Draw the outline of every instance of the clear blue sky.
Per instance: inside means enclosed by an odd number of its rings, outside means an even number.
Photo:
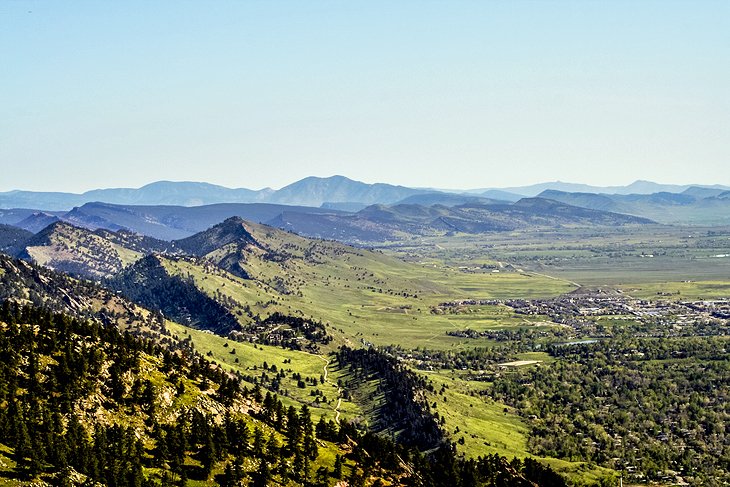
[[[0,6],[0,191],[18,189],[79,191],[97,187],[139,186],[158,179],[207,181],[232,187],[279,187],[305,176],[342,174],[355,179],[419,186],[462,188],[506,186],[556,180],[601,184],[624,184],[640,178],[669,183],[730,183],[730,1],[491,1],[288,1],[0,1]]]

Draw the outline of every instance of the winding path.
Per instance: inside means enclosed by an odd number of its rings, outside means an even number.
[[[337,388],[338,392],[338,400],[335,409],[336,414],[334,419],[335,423],[339,424],[340,410],[342,399],[342,388],[338,385],[328,379],[328,367],[331,361],[320,355],[315,355],[325,362],[323,369],[324,372],[323,377],[325,382],[328,383]]]

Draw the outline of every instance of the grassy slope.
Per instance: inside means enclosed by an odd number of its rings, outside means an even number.
[[[457,372],[429,372],[417,371],[432,381],[437,392],[432,394],[430,400],[437,404],[435,411],[446,418],[446,430],[454,441],[464,437],[464,445],[457,448],[472,457],[495,453],[507,456],[523,458],[530,455],[527,449],[528,424],[511,408],[480,396],[478,392],[486,388],[486,384],[468,382]],[[168,327],[173,334],[182,339],[190,336],[197,349],[203,353],[212,352],[212,356],[208,357],[232,371],[258,376],[265,372],[262,367],[263,363],[292,370],[308,377],[319,377],[322,373],[326,357],[274,347],[231,341],[208,332],[191,329],[174,323],[168,323]],[[286,407],[293,405],[298,408],[301,403],[309,404],[314,422],[324,415],[325,419],[334,419],[338,395],[336,385],[329,383],[316,385],[331,402],[315,403],[309,393],[314,388],[310,385],[300,390],[290,376],[282,381],[282,388],[290,392],[289,396],[279,396]],[[359,397],[368,394],[367,386],[353,394],[353,402],[343,400],[340,405],[341,419],[368,421],[379,400],[377,396]],[[540,459],[571,478],[591,480],[609,471],[579,462],[571,462],[548,458]],[[329,366],[328,381],[335,383],[340,379],[345,379],[345,372]],[[326,455],[334,456],[336,450],[328,447],[317,461],[327,464]],[[525,354],[520,359],[545,359],[544,353],[537,356]],[[444,396],[437,393],[442,384],[447,386]],[[235,347],[236,355],[229,353]],[[284,360],[292,360],[285,365]]]
[[[265,373],[271,378],[274,374],[262,368],[265,361],[268,366],[275,365],[278,369],[291,370],[305,377],[320,379],[329,360],[326,356],[320,356],[298,351],[294,351],[272,346],[256,345],[250,343],[232,341],[208,332],[191,329],[174,323],[167,323],[168,329],[179,338],[184,339],[190,335],[197,350],[206,355],[208,359],[215,361],[230,371],[258,377]],[[339,395],[336,381],[342,377],[342,372],[329,365],[327,381],[314,386],[307,384],[304,389],[297,387],[297,381],[292,379],[291,374],[282,380],[282,391],[288,391],[289,396],[278,395],[286,407],[293,405],[298,408],[302,402],[310,407],[313,419],[316,423],[322,415],[327,419],[334,419]],[[350,419],[361,417],[362,413],[356,404],[342,400],[339,409],[343,417]],[[327,401],[315,402],[315,397],[309,394],[315,389],[321,390]],[[236,354],[230,353],[235,349]],[[285,362],[291,360],[291,364]]]
[[[490,343],[486,340],[470,340],[447,336],[446,331],[470,328],[476,330],[520,328],[545,325],[545,317],[515,316],[508,308],[501,306],[471,307],[468,313],[431,313],[431,307],[450,300],[553,296],[574,289],[572,284],[545,276],[521,272],[478,272],[450,267],[439,262],[411,263],[379,253],[353,249],[333,242],[309,241],[284,232],[270,231],[263,235],[253,234],[273,249],[285,249],[298,257],[281,265],[249,255],[244,267],[257,280],[244,280],[219,270],[185,261],[165,260],[169,273],[192,277],[200,288],[213,297],[219,293],[252,307],[253,313],[265,316],[276,311],[316,318],[330,324],[328,331],[336,337],[333,347],[344,343],[357,346],[364,342],[386,345],[399,344],[407,348],[442,348],[484,346]],[[521,457],[527,456],[527,424],[512,410],[504,411],[505,405],[488,402],[470,392],[476,387],[458,375],[453,378],[445,372],[431,372],[427,376],[436,383],[449,383],[445,401],[436,394],[437,411],[446,417],[447,429],[451,431],[458,426],[465,439],[463,450],[469,457],[493,453]],[[233,342],[206,332],[190,330],[178,325],[170,325],[170,329],[182,339],[187,333],[202,353],[212,352],[212,358],[226,367],[244,374],[261,375],[263,362],[295,370],[306,376],[320,377],[324,363],[321,357],[271,347]],[[312,408],[313,417],[333,417],[338,389],[331,384],[318,385],[330,402],[315,404],[309,394],[310,386],[302,391],[288,376],[281,386],[292,395],[281,399],[287,406],[297,400],[307,402]],[[372,405],[377,403],[377,397],[358,397],[368,390],[355,391],[352,402],[342,401],[340,409],[343,418],[372,420]],[[550,459],[555,467],[565,472],[577,470],[581,465]],[[274,289],[277,277],[291,293],[282,295]],[[329,380],[344,378],[342,371],[330,370]],[[452,435],[456,441],[462,435]],[[291,358],[292,364],[282,363]]]
[[[540,275],[521,272],[470,272],[438,264],[413,264],[376,252],[356,249],[337,243],[305,239],[289,233],[252,225],[253,236],[273,250],[287,252],[295,256],[282,263],[268,261],[253,252],[242,265],[256,280],[243,280],[218,270],[184,261],[166,261],[166,267],[173,274],[193,277],[199,287],[211,296],[220,293],[252,307],[254,313],[265,316],[275,311],[312,317],[331,324],[334,330],[341,330],[335,344],[364,340],[383,345],[399,343],[409,347],[447,348],[463,344],[462,340],[444,335],[450,330],[482,326],[482,322],[505,319],[502,312],[486,308],[480,313],[467,316],[446,316],[431,314],[431,307],[448,300],[553,296],[574,289],[570,283]],[[523,321],[512,319],[511,325],[524,326]],[[279,292],[283,287],[289,294]]]
[[[580,462],[573,462],[552,458],[536,457],[528,452],[527,440],[529,433],[529,421],[519,416],[516,410],[479,393],[488,389],[488,383],[467,381],[464,374],[457,371],[440,371],[428,372],[418,371],[434,383],[435,392],[430,394],[429,402],[436,403],[435,412],[444,417],[446,421],[444,429],[452,441],[457,442],[457,450],[473,457],[496,453],[510,458],[515,457],[521,458],[528,457],[537,458],[574,481],[593,481],[603,476],[612,474],[610,470]],[[539,360],[549,364],[550,360],[545,353],[525,353],[517,357],[524,360]],[[442,385],[446,386],[444,394],[439,393]]]

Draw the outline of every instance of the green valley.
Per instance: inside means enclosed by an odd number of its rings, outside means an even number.
[[[493,234],[487,239],[464,234],[413,239],[366,249],[310,238],[232,217],[192,237],[168,243],[121,234],[95,232],[57,224],[32,249],[38,256],[51,249],[55,258],[39,262],[93,278],[108,255],[122,263],[90,288],[101,294],[85,314],[93,317],[117,308],[119,326],[182,353],[195,353],[238,382],[256,418],[257,404],[279,404],[283,411],[306,407],[323,440],[335,442],[323,451],[331,467],[336,455],[359,462],[338,444],[337,430],[353,435],[378,433],[381,438],[431,454],[447,447],[462,461],[507,457],[540,464],[559,473],[572,485],[612,485],[620,475],[635,481],[666,481],[675,477],[695,483],[726,474],[721,463],[696,463],[711,452],[721,457],[725,450],[684,441],[679,427],[664,432],[670,443],[691,450],[690,457],[675,457],[666,450],[628,455],[614,448],[626,437],[641,452],[640,444],[651,444],[662,424],[653,417],[640,429],[612,422],[595,412],[588,416],[574,406],[554,415],[560,384],[571,384],[570,405],[577,401],[575,394],[594,395],[604,379],[591,357],[600,349],[635,335],[643,339],[672,338],[678,353],[692,354],[693,341],[726,336],[729,303],[696,299],[723,298],[726,289],[717,266],[703,260],[726,251],[726,236],[718,230],[690,237],[685,229],[630,227]],[[655,368],[620,360],[613,364],[614,381],[625,381],[638,369],[662,382],[690,380],[677,370],[670,376]],[[701,409],[721,421],[727,414],[711,405],[726,392],[727,383],[716,382],[716,392]],[[43,305],[62,304],[53,286],[34,284],[37,293],[51,295],[33,301]],[[349,473],[363,472],[365,485],[388,476],[385,471],[354,468]],[[179,405],[183,410],[199,410],[192,395]],[[90,249],[59,253],[60,231],[68,249]],[[662,413],[681,424],[679,409]],[[673,262],[675,281],[668,280],[666,262]],[[281,429],[285,423],[273,417],[270,426]],[[18,265],[9,260],[6,265],[12,276]],[[606,405],[600,394],[592,409]],[[581,427],[565,422],[575,415]],[[137,308],[138,318],[123,318]]]

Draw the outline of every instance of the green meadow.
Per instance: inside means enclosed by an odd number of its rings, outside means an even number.
[[[276,311],[315,319],[328,324],[330,333],[335,337],[334,346],[345,344],[356,346],[364,342],[380,345],[401,344],[410,348],[422,347],[443,349],[464,346],[465,340],[445,335],[449,331],[466,329],[515,328],[540,325],[541,317],[516,317],[499,307],[480,307],[467,314],[442,314],[434,312],[433,308],[444,302],[458,300],[550,297],[576,289],[572,283],[533,273],[523,272],[468,272],[450,267],[413,264],[375,253],[352,256],[344,265],[341,260],[329,259],[317,264],[293,262],[284,267],[266,262],[253,261],[249,271],[256,276],[256,281],[242,279],[217,269],[210,269],[184,261],[167,260],[165,264],[170,273],[193,278],[197,286],[212,297],[224,296],[236,302],[248,305],[255,315],[266,316]],[[277,278],[290,285],[287,293],[282,293],[267,284]],[[250,319],[241,313],[242,323],[248,323]]]

